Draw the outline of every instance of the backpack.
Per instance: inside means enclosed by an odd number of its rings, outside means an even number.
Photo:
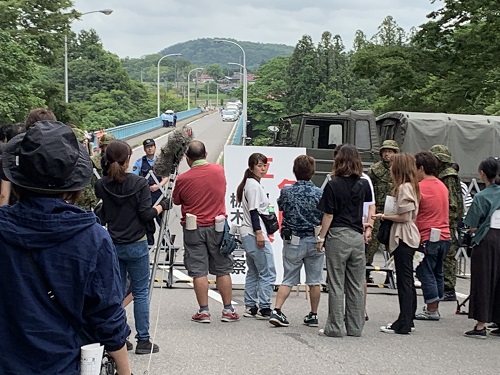
[[[227,256],[231,254],[241,243],[241,242],[235,235],[230,233],[230,228],[227,220],[226,218],[224,225],[223,235],[222,240],[220,246],[220,253]]]

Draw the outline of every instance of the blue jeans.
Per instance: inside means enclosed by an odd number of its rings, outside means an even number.
[[[276,278],[276,272],[274,263],[274,259],[270,242],[266,240],[264,248],[258,248],[255,236],[248,235],[241,238],[246,254],[246,259],[248,270],[245,281],[244,302],[246,307],[258,306],[262,309],[271,307],[271,296]]]
[[[122,289],[125,295],[128,274],[131,282],[130,286],[134,299],[134,311],[135,327],[137,332],[136,337],[139,340],[148,340],[150,336],[149,333],[149,278],[150,274],[148,245],[146,240],[127,244],[120,244],[114,243],[119,261]]]
[[[301,238],[298,245],[291,244],[290,241],[285,240],[283,246],[283,260],[284,274],[282,284],[287,286],[292,287],[300,283],[300,273],[303,265],[305,269],[306,279],[305,283],[308,285],[321,285],[323,281],[323,271],[325,259],[324,254],[316,250],[316,239],[313,235],[307,237]]]
[[[416,273],[417,277],[420,281],[425,303],[427,304],[442,300],[444,295],[444,286],[443,267],[444,261],[449,250],[451,242],[444,240],[434,242],[426,241],[426,254],[423,260],[417,268]]]

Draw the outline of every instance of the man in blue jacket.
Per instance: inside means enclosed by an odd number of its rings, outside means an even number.
[[[39,121],[26,132],[15,137],[8,143],[2,156],[2,169],[20,200],[16,205],[0,207],[0,294],[6,303],[0,304],[0,373],[4,375],[18,375],[53,374],[80,375],[80,346],[91,343],[101,343],[115,360],[119,375],[131,374],[125,343],[130,331],[127,325],[125,312],[121,304],[123,299],[117,259],[111,239],[93,213],[84,211],[73,204],[79,193],[91,180],[92,166],[88,152],[79,143],[70,127],[55,121]]]

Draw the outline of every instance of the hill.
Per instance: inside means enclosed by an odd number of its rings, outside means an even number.
[[[204,66],[211,64],[220,64],[224,67],[229,62],[234,62],[239,63],[242,55],[241,50],[236,46],[226,42],[216,43],[213,38],[203,38],[175,44],[160,51],[161,56],[171,53],[181,53],[183,59],[190,61],[193,65]],[[245,51],[247,68],[250,70],[255,70],[264,62],[266,62],[275,57],[280,56],[289,56],[293,53],[294,47],[282,44],[261,43],[245,41],[239,41],[232,39],[227,39],[240,44]]]

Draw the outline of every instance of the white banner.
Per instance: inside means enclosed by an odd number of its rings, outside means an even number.
[[[229,224],[241,225],[243,219],[241,204],[236,202],[236,190],[243,177],[245,171],[248,167],[248,158],[253,153],[263,153],[268,159],[269,168],[267,174],[260,182],[264,189],[269,195],[270,204],[274,205],[275,209],[278,214],[278,218],[281,224],[281,212],[278,213],[277,200],[283,187],[295,183],[295,177],[292,171],[294,159],[298,156],[307,153],[305,148],[272,147],[256,146],[240,146],[226,145],[224,149],[224,166],[227,182],[226,205]],[[282,248],[282,240],[278,231],[270,238],[272,245],[277,275],[276,280],[276,285],[280,285],[283,277]],[[235,252],[234,256],[235,260],[235,264],[232,276],[232,283],[241,285],[245,284],[246,264],[244,256],[241,252]]]

